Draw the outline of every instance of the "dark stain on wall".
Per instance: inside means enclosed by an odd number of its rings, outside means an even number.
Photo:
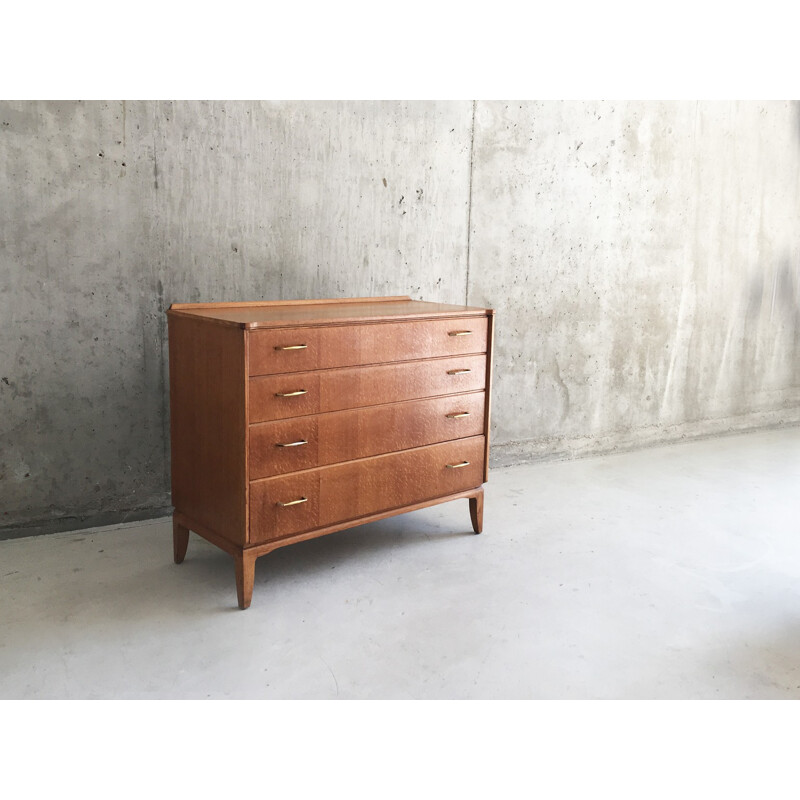
[[[412,287],[427,298],[457,302],[463,283],[463,215],[457,201],[466,194],[466,159],[458,149],[443,151],[436,141],[453,128],[467,141],[471,103],[407,103],[91,102],[1,101],[0,106],[0,163],[8,165],[0,180],[0,538],[122,522],[164,515],[170,509],[167,309],[172,302],[186,302],[410,293]],[[402,193],[436,198],[437,203],[417,203],[413,225],[400,226],[385,185],[403,175]],[[432,265],[449,264],[450,284],[438,282]]]

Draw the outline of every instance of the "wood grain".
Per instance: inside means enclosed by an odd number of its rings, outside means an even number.
[[[180,524],[173,516],[173,547],[174,563],[181,564],[185,557],[187,551],[190,532],[188,528]]]
[[[487,317],[462,318],[378,323],[321,328],[303,327],[253,331],[250,335],[249,375],[253,376],[422,359],[487,352]],[[300,346],[304,349],[283,350],[279,348]],[[449,335],[456,332],[463,335]]]
[[[487,333],[486,358],[486,374],[485,385],[486,401],[484,411],[485,415],[484,428],[485,444],[484,467],[484,482],[488,482],[489,460],[491,415],[491,391],[493,367],[494,338],[495,322],[493,310],[487,309],[488,318]]]
[[[188,308],[186,304],[174,304],[171,308],[172,313],[219,324],[250,329],[304,325],[334,325],[351,322],[389,321],[393,318],[412,319],[464,316],[485,317],[485,309],[414,300],[369,298],[358,302],[329,301],[316,303],[295,303],[285,302],[222,307],[215,304],[196,304],[195,308]]]
[[[253,423],[367,406],[482,390],[485,384],[485,354],[452,358],[434,359],[386,365],[337,369],[251,378],[249,382],[250,422]],[[277,397],[277,393],[288,393],[304,389],[306,394],[293,397]],[[448,374],[459,370],[469,370],[459,374]]]
[[[469,499],[469,507],[471,520],[474,532],[480,534],[483,528],[483,509],[484,493],[482,487],[475,495]]]
[[[276,548],[360,524],[455,499],[468,498],[473,531],[480,532],[483,522],[483,482],[487,479],[494,319],[492,310],[395,298],[173,305],[169,312],[170,392],[173,500],[173,557],[178,564],[184,559],[192,530],[233,556],[239,608],[247,608],[252,601],[255,558]],[[470,331],[468,336],[448,336],[457,331]],[[277,447],[303,440],[298,447]]]
[[[189,513],[200,523],[233,542],[245,545],[247,530],[247,480],[245,465],[247,427],[245,415],[245,390],[244,331],[207,326],[194,320],[169,315],[169,330],[172,500],[176,511]]]
[[[346,298],[309,299],[257,301],[245,301],[202,303],[190,303],[186,304],[176,303],[171,304],[170,310],[194,311],[199,310],[215,310],[235,308],[242,309],[256,309],[295,306],[336,305],[358,303],[380,303],[404,301],[411,301],[410,295],[401,296]]]
[[[253,482],[250,494],[251,543],[257,543],[408,505],[436,497],[479,487],[482,481],[484,439],[480,436],[320,468]],[[286,507],[277,504],[307,498],[303,504]],[[470,463],[462,468],[447,467],[465,461]]]
[[[244,610],[250,607],[252,598],[254,581],[254,572],[256,555],[246,549],[234,555],[235,574],[238,603],[240,609]]]
[[[175,511],[173,515],[173,520],[215,545],[227,553],[235,555],[243,550],[242,545],[236,544],[183,513]]]
[[[349,528],[362,525],[410,512],[461,499],[471,499],[483,490],[476,488],[437,497],[400,507],[348,520],[332,525],[318,528],[297,534],[256,544],[250,546],[246,549],[257,557],[265,555],[279,548],[326,535]]]
[[[255,424],[250,427],[250,480],[392,452],[482,434],[485,426],[483,391],[413,401],[394,403]],[[306,445],[284,447],[279,445],[306,440]],[[468,414],[453,419],[454,414]]]

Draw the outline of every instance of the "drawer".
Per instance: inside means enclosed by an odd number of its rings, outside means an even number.
[[[253,423],[421,398],[480,390],[485,388],[486,374],[486,355],[469,356],[392,364],[256,377],[249,380],[249,421]]]
[[[249,372],[251,376],[315,370],[486,352],[488,323],[486,317],[459,318],[319,327],[301,327],[254,331],[249,332]]]
[[[323,527],[478,487],[483,481],[484,436],[478,436],[311,470],[253,482],[250,486],[250,544],[256,544]]]
[[[484,391],[382,405],[255,424],[249,428],[249,467],[251,480],[457,439],[481,435],[484,429]]]

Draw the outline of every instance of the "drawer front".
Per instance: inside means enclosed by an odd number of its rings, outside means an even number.
[[[256,544],[296,534],[466,490],[479,487],[483,480],[484,436],[479,436],[302,472],[250,483],[250,544]]]
[[[249,421],[253,423],[401,401],[480,390],[485,388],[486,370],[486,355],[463,356],[463,357],[321,371],[257,377],[249,379]]]
[[[256,424],[250,427],[249,462],[251,480],[452,440],[480,435],[484,428],[484,391],[390,404]]]
[[[487,352],[487,317],[461,318],[412,321],[324,327],[302,327],[249,332],[249,372],[250,376],[314,370]]]

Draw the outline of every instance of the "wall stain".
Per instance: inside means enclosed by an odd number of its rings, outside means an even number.
[[[282,103],[274,105],[230,103],[222,110],[193,102],[123,105],[121,139],[119,103],[54,104],[0,101],[0,153],[11,167],[0,174],[0,196],[19,198],[6,209],[0,274],[10,274],[13,296],[0,294],[15,323],[0,331],[2,417],[3,526],[43,530],[166,512],[169,488],[166,293],[180,301],[359,295],[373,290],[497,308],[493,446],[535,441],[527,451],[553,455],[570,437],[614,447],[613,431],[629,426],[631,443],[685,423],[680,414],[720,415],[708,396],[731,397],[739,413],[789,414],[798,382],[797,234],[788,221],[798,206],[797,172],[800,104],[772,103],[762,116],[744,103],[733,117],[725,105],[699,104],[694,134],[690,104],[622,103],[611,113],[605,105],[549,102],[510,107],[477,101],[467,104]],[[152,174],[108,185],[102,170],[116,159],[153,165]],[[406,198],[387,204],[388,177],[374,180],[384,164],[418,201],[405,221]],[[696,312],[676,321],[684,285],[696,285]],[[644,114],[653,122],[650,150],[642,148],[635,133]],[[97,154],[95,141],[125,145],[126,152]],[[670,190],[655,215],[651,197],[667,182]],[[431,182],[416,190],[422,163]],[[781,198],[764,204],[759,238],[759,197]],[[658,419],[662,402],[671,406],[668,420]],[[441,147],[441,131],[460,132]],[[52,325],[38,325],[44,308]],[[127,112],[134,114],[127,145]]]

